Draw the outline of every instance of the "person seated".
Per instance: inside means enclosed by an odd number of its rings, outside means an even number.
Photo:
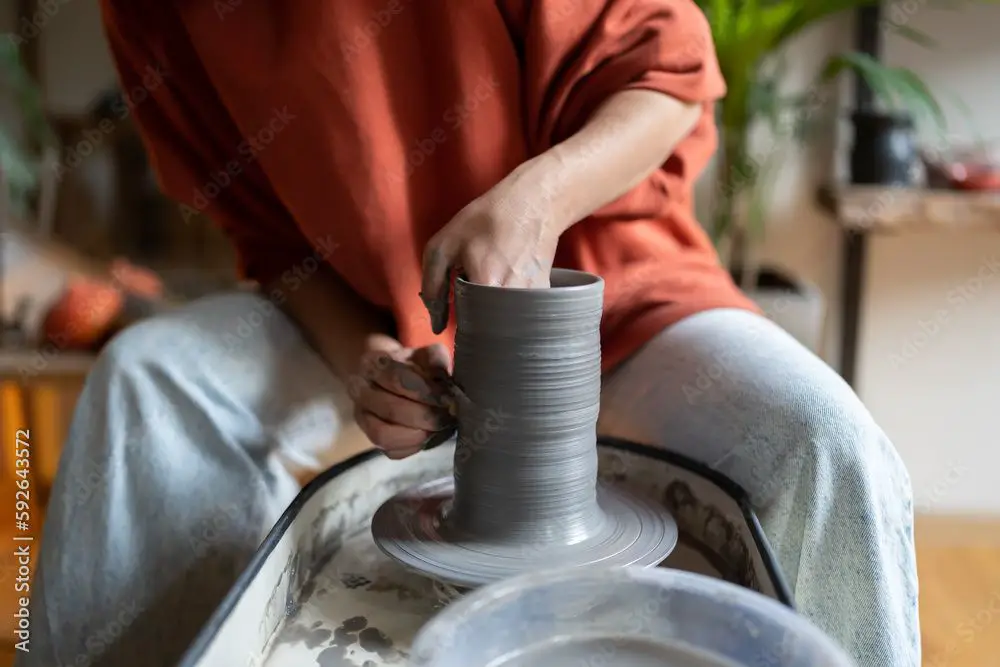
[[[348,392],[361,430],[391,459],[411,457],[451,419],[430,376],[450,370],[455,318],[448,319],[450,277],[459,270],[473,282],[515,288],[545,288],[552,266],[600,274],[606,281],[600,433],[683,453],[730,477],[747,491],[801,610],[866,666],[918,667],[920,656],[910,483],[896,450],[853,391],[827,365],[769,320],[737,289],[692,212],[693,185],[717,147],[713,104],[726,93],[705,17],[692,0],[420,0],[314,0],[307,2],[184,2],[101,0],[107,34],[126,94],[165,193],[222,225],[239,251],[243,275],[258,282],[260,292],[216,295],[128,328],[105,347],[79,400],[53,493],[32,604],[32,652],[18,656],[17,667],[175,665],[299,488],[287,469],[312,462],[343,427],[337,400]]]

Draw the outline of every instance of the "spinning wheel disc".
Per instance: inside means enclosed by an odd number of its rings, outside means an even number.
[[[581,541],[571,544],[511,544],[453,536],[448,532],[446,514],[454,492],[453,478],[444,478],[417,486],[396,495],[381,506],[373,518],[372,531],[376,543],[385,554],[407,567],[439,580],[461,587],[476,587],[524,572],[558,566],[567,568],[587,565],[620,566],[632,565],[653,566],[665,559],[676,546],[679,531],[673,517],[661,506],[618,489],[599,484],[597,497],[602,519],[597,530]]]

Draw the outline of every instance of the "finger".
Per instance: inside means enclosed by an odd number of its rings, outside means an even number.
[[[429,378],[424,377],[416,365],[387,357],[384,357],[375,362],[373,376],[369,379],[372,383],[393,394],[430,406],[445,407],[444,394],[442,387]]]
[[[452,428],[433,433],[430,437],[422,446],[423,451],[433,449],[455,438],[456,429]]]
[[[402,354],[405,349],[399,341],[391,337],[384,334],[371,334],[366,341],[366,350],[373,352],[382,352],[390,354]]]
[[[441,374],[450,375],[452,371],[452,357],[447,347],[440,343],[436,343],[431,345],[419,348],[414,351],[411,357],[411,362],[426,372],[430,378],[438,378]]]
[[[543,262],[536,257],[522,256],[507,267],[503,281],[504,286],[514,288],[528,288],[533,289],[549,287],[549,276],[550,270],[543,269]]]
[[[360,408],[373,414],[387,423],[430,432],[436,431],[449,427],[453,421],[450,415],[445,409],[435,407],[390,393],[377,386],[368,385],[359,392],[357,403]]]
[[[396,339],[380,334],[369,336],[365,342],[366,350],[359,361],[358,372],[363,382],[372,382],[379,375],[386,372],[393,358],[403,359],[409,352]],[[355,377],[350,379],[354,381]]]
[[[412,351],[402,347],[397,343],[395,347],[380,345],[377,341],[370,343],[370,349],[363,354],[360,363],[360,374],[365,382],[373,383],[385,376],[395,373],[398,365],[407,365],[407,361]]]
[[[449,245],[444,239],[439,239],[436,235],[428,244],[423,255],[421,297],[429,313],[433,332],[438,335],[446,328],[449,315],[449,299],[453,254]]]
[[[473,284],[498,287],[504,286],[503,279],[506,272],[507,264],[490,245],[480,240],[472,242],[465,250],[460,258],[463,271],[463,278]]]
[[[423,450],[423,447],[418,447],[414,448],[393,450],[385,450],[385,456],[392,460],[399,460],[407,458],[418,453]]]
[[[528,259],[525,263],[525,268],[522,273],[522,277],[525,287],[540,289],[548,289],[551,285],[552,260],[550,256],[548,261],[536,257]]]
[[[355,420],[361,430],[377,448],[387,451],[394,450],[407,451],[415,448],[419,449],[430,435],[428,432],[386,422],[370,412],[356,407],[355,414]]]

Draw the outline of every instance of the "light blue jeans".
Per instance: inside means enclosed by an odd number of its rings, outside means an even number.
[[[298,489],[288,467],[306,465],[333,440],[342,423],[342,387],[281,311],[253,294],[231,294],[206,299],[128,329],[106,348],[88,379],[76,411],[53,492],[33,598],[30,652],[20,654],[16,667],[156,667],[175,664]],[[854,393],[830,368],[768,320],[739,310],[716,310],[693,316],[665,330],[606,380],[599,429],[605,434],[674,449],[718,469],[748,490],[802,612],[841,643],[862,666],[919,667],[920,656],[910,483],[896,451]]]

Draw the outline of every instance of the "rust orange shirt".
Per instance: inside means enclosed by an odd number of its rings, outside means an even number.
[[[659,171],[626,195],[572,227],[560,240],[555,265],[598,273],[607,281],[603,328],[604,368],[612,368],[664,327],[694,312],[717,307],[755,308],[733,284],[692,212],[692,185],[717,146],[712,107],[725,90],[705,17],[690,0],[102,0],[106,31],[126,94],[164,192],[188,207],[205,213],[220,224],[235,242],[245,276],[264,283],[281,279],[292,289],[312,261],[325,261],[366,300],[392,313],[403,344],[453,343],[453,329],[436,338],[420,297],[421,257],[424,244],[464,206],[493,186],[518,165],[577,132],[600,103],[620,89],[652,89],[705,106],[701,121]]]

